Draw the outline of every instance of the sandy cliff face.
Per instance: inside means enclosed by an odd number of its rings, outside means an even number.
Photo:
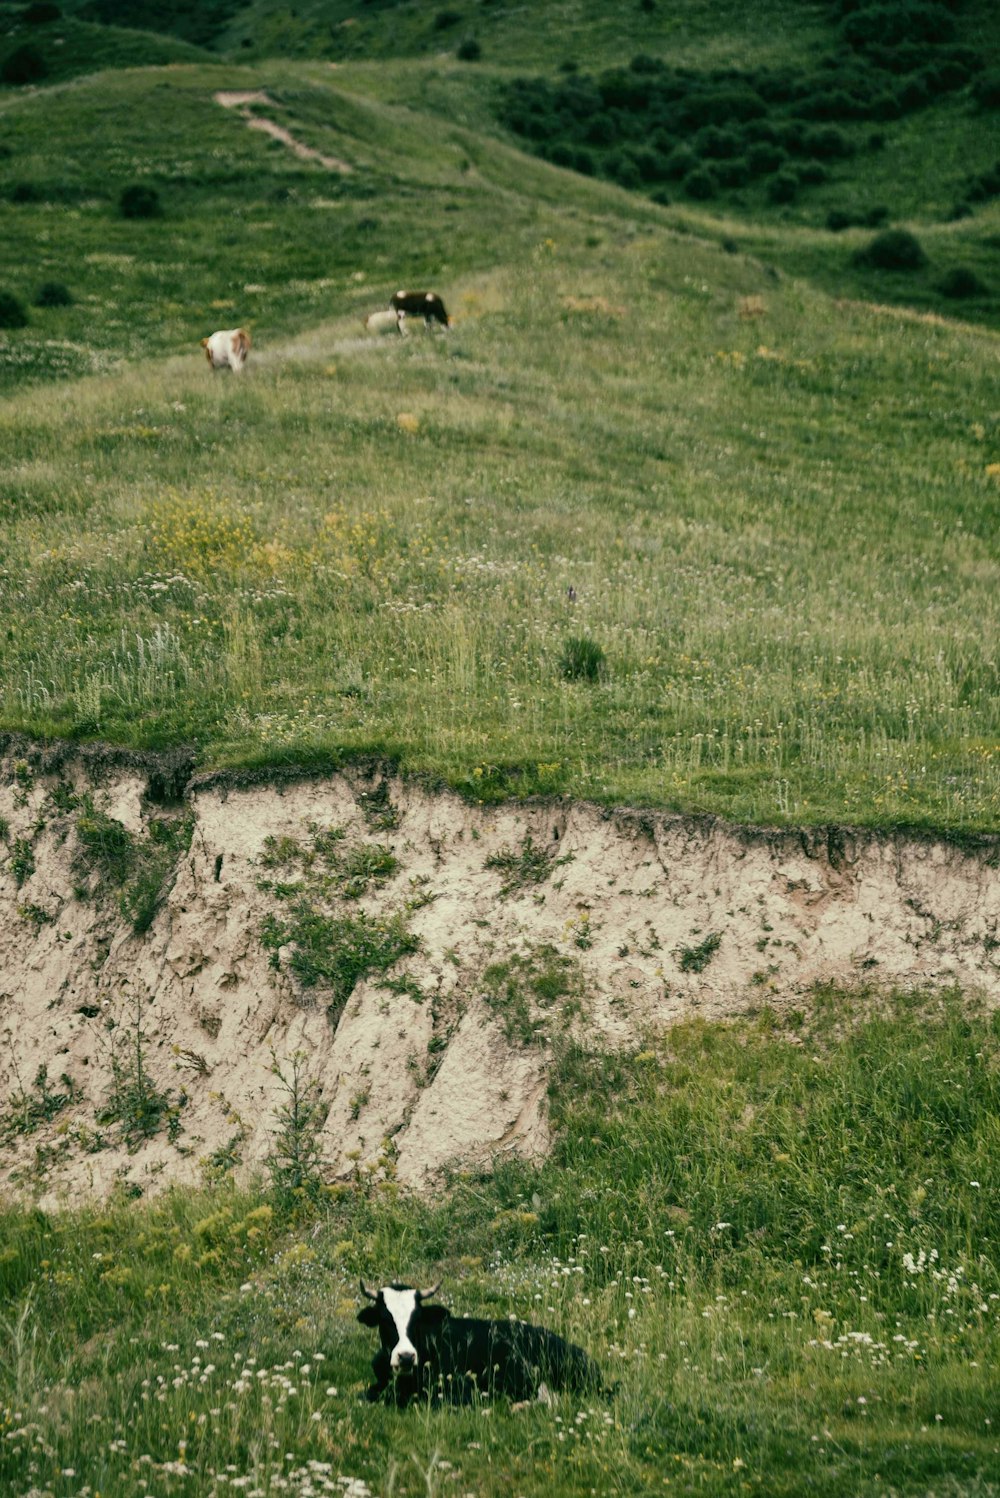
[[[480,808],[411,785],[355,775],[238,790],[206,785],[169,807],[149,800],[149,770],[96,768],[72,759],[47,772],[10,758],[0,779],[0,814],[8,823],[0,855],[0,1184],[52,1204],[127,1183],[146,1191],[236,1161],[247,1171],[271,1154],[292,1057],[320,1091],[325,1114],[320,1143],[329,1180],[382,1168],[417,1186],[451,1163],[485,1164],[507,1151],[544,1152],[546,1068],[553,1036],[573,1025],[603,1046],[626,1045],[693,1010],[713,1015],[796,1001],[817,981],[958,984],[1000,1001],[1000,877],[996,848],[967,853],[942,843],[856,833],[768,832],[662,815],[561,804]],[[112,1102],[138,1080],[166,1105],[153,1136],[127,1132]]]

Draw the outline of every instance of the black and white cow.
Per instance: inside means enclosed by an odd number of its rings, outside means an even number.
[[[410,316],[422,316],[427,327],[436,322],[447,328],[450,323],[442,298],[435,292],[398,290],[390,299],[390,306],[398,312],[404,312]]]
[[[372,1362],[375,1379],[365,1395],[369,1402],[381,1400],[403,1407],[416,1397],[453,1403],[467,1403],[478,1393],[520,1401],[537,1397],[543,1384],[550,1390],[564,1389],[605,1394],[600,1371],[586,1352],[549,1330],[524,1322],[453,1317],[445,1306],[426,1304],[438,1289],[438,1284],[424,1291],[396,1283],[373,1292],[361,1281],[361,1291],[372,1303],[359,1311],[358,1322],[378,1329],[382,1343]]]

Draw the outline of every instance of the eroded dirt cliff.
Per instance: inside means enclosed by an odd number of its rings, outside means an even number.
[[[480,807],[375,773],[239,789],[203,783],[172,799],[159,769],[68,757],[47,764],[10,754],[0,781],[0,1184],[50,1205],[124,1185],[146,1191],[220,1170],[259,1168],[272,1151],[296,1056],[301,1079],[317,1085],[325,1114],[320,1140],[327,1179],[384,1169],[417,1186],[451,1163],[488,1163],[508,1151],[545,1151],[547,1064],[554,1038],[574,1027],[599,1045],[624,1046],[694,1010],[715,1016],[765,1004],[798,1005],[816,981],[959,985],[1000,1001],[1000,849],[856,832],[744,830],[713,821],[564,804]]]

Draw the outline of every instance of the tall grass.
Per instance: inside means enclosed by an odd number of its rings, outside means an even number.
[[[354,341],[350,324],[334,322],[287,354],[263,341],[244,381],[212,379],[200,361],[67,387],[59,412],[44,394],[18,396],[0,419],[0,453],[20,497],[8,513],[5,591],[18,620],[2,664],[2,715],[6,726],[156,745],[191,739],[208,765],[378,749],[482,797],[533,788],[723,812],[735,818],[992,828],[999,808],[995,425],[989,382],[990,334],[902,320],[894,324],[793,288],[772,288],[755,263],[655,235],[626,242],[602,265],[571,223],[567,242],[538,239],[519,270],[470,279],[452,300],[461,319],[449,336],[375,347]],[[605,653],[601,673],[570,680],[561,665],[569,640],[584,635]],[[762,297],[764,316],[740,320],[745,297]]]
[[[992,1380],[1000,1336],[997,1208],[998,1026],[955,997],[823,993],[800,1015],[679,1026],[628,1058],[564,1052],[551,1085],[557,1147],[548,1165],[507,1167],[490,1179],[459,1174],[437,1197],[415,1199],[365,1177],[337,1187],[298,1221],[255,1193],[173,1194],[147,1206],[123,1202],[60,1218],[9,1207],[0,1217],[3,1272],[0,1477],[9,1493],[151,1493],[312,1492],[551,1494],[660,1491],[773,1494],[995,1494],[1000,1461]],[[454,1310],[540,1320],[589,1347],[618,1391],[608,1403],[560,1399],[554,1408],[394,1412],[358,1403],[374,1344],[355,1322],[357,1278],[423,1280],[442,1274]]]

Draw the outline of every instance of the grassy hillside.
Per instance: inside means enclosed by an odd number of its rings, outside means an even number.
[[[549,91],[652,54],[712,85],[713,69],[801,71],[827,50],[841,19],[828,4],[515,4],[119,3],[66,3],[50,21],[1,5],[0,65],[30,43],[46,70],[0,91],[0,730],[162,748],[193,743],[200,767],[330,766],[373,753],[485,801],[533,791],[719,812],[737,819],[995,831],[1000,810],[1000,420],[996,395],[1000,210],[986,182],[997,153],[974,76],[881,123],[836,123],[855,147],[785,203],[760,178],[709,199],[546,162],[505,112],[514,78],[531,71]],[[998,1498],[1000,1453],[988,1370],[997,1365],[997,1024],[956,997],[809,994],[801,1014],[678,1028],[625,1058],[560,1047],[550,1097],[556,1149],[549,1164],[454,1179],[436,1200],[405,1200],[392,1181],[290,1182],[310,1143],[279,1125],[268,1182],[238,1194],[223,1154],[205,1162],[206,1192],[64,1216],[0,1209],[0,1490],[26,1495],[294,1493],[539,1495],[677,1492]],[[587,1345],[621,1387],[611,1404],[400,1415],[359,1404],[372,1344],[355,1324],[356,1279],[437,1275],[456,1309],[537,1317]],[[435,286],[455,316],[449,334],[369,342],[360,321],[402,284]],[[54,1064],[1,1106],[0,1144],[62,1108]],[[255,337],[245,376],[211,375],[198,340],[239,323]],[[990,65],[999,22],[986,0],[965,0],[961,41]],[[912,267],[865,258],[880,227],[905,228],[927,257]],[[250,126],[256,118],[350,169],[326,166]],[[261,91],[242,111],[215,102],[217,90]]]
[[[695,236],[685,216],[510,151],[472,131],[343,91],[286,63],[260,70],[196,69],[83,81],[6,104],[7,174],[38,189],[6,196],[5,277],[26,304],[46,280],[66,286],[72,305],[31,308],[29,325],[2,336],[4,383],[13,394],[0,421],[5,506],[4,591],[12,621],[3,663],[3,725],[32,733],[106,737],[143,746],[193,741],[207,766],[382,752],[482,797],[536,789],[721,811],[738,818],[993,828],[998,808],[995,333],[829,300],[731,243]],[[435,283],[457,316],[450,336],[359,342],[360,318],[402,283]],[[266,88],[272,103],[252,107],[353,168],[347,176],[303,161],[212,101],[218,86]],[[209,330],[246,322],[257,340],[246,380],[210,376],[197,344]],[[117,205],[125,185],[153,186],[163,216],[127,220]],[[110,90],[118,101],[115,131],[102,130]],[[118,370],[110,377],[65,383],[85,370]]]
[[[559,1498],[596,1492],[785,1495],[947,1494],[995,1498],[1000,1467],[996,1407],[989,1372],[998,1359],[998,1026],[947,999],[895,998],[880,1005],[827,992],[784,1027],[768,1012],[734,1026],[685,1024],[629,1059],[565,1051],[550,1090],[559,1138],[550,1164],[458,1179],[435,1198],[417,1202],[363,1176],[324,1192],[286,1191],[289,1136],[275,1142],[273,1190],[249,1195],[218,1183],[220,1160],[213,1189],[61,1216],[7,1209],[0,1213],[0,1256],[6,1293],[0,1328],[0,1480],[6,1493],[115,1498],[137,1491],[194,1498],[231,1493],[475,1494]],[[458,1312],[544,1321],[589,1348],[618,1390],[610,1401],[562,1399],[553,1407],[394,1411],[359,1403],[376,1339],[356,1324],[357,1280],[444,1280],[441,1297]]]

